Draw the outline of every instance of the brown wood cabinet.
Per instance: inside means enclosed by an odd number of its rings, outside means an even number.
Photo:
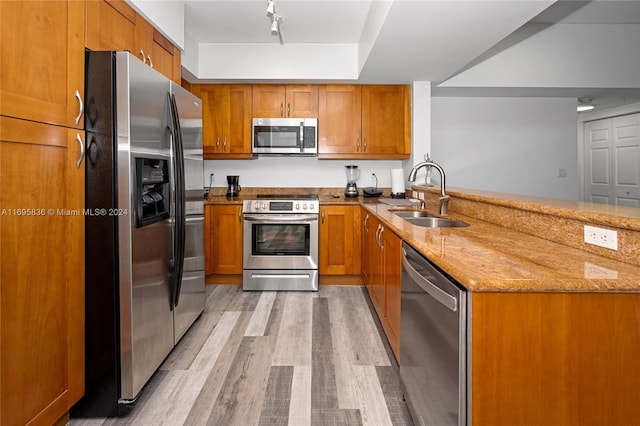
[[[181,54],[179,49],[174,45],[123,0],[92,0],[87,2],[87,22],[92,24],[87,26],[86,47],[92,50],[128,50],[139,59],[150,65],[164,75],[180,84],[181,80]]]
[[[137,55],[136,44],[136,33],[137,13],[123,0],[92,0],[87,2],[86,9],[87,22],[92,24],[87,26],[86,39],[86,47],[92,50],[127,50]]]
[[[376,311],[397,360],[399,360],[400,340],[401,269],[402,240],[387,228],[376,218],[365,211],[362,222],[363,236],[363,263],[362,272],[364,281]]]
[[[319,108],[318,150],[321,155],[327,154],[335,156],[349,156],[353,158],[360,153],[361,145],[361,85],[321,85],[319,89]]]
[[[0,73],[0,115],[48,123],[68,127],[84,129],[84,122],[80,107],[80,100],[84,98],[84,51],[85,29],[85,3],[81,1],[64,2],[60,1],[0,1],[1,38]]]
[[[0,359],[0,423],[8,425],[39,424],[53,424],[65,414],[84,392],[84,219],[82,213],[84,205],[84,164],[81,159],[79,138],[84,139],[83,131],[0,116],[0,168],[1,174],[0,203],[0,252],[2,256],[0,271],[0,344],[2,355]]]
[[[473,425],[586,425],[590,426],[628,424],[640,417],[640,364],[637,360],[640,347],[640,293],[471,293],[471,401]]]
[[[206,261],[205,270],[206,274],[242,274],[242,262],[243,232],[242,205],[206,205],[205,214],[205,257]]]
[[[324,85],[319,87],[319,116],[318,145],[320,158],[355,158],[359,159],[408,158],[411,151],[411,106],[410,87],[405,85],[365,85],[361,86],[339,85]]]
[[[385,158],[408,158],[411,147],[411,140],[410,133],[411,125],[410,120],[411,116],[410,93],[410,86],[398,85],[364,85],[362,89],[362,153],[367,156]]]
[[[361,232],[360,227],[360,206],[321,205],[320,210],[319,239],[319,275],[360,275]]]
[[[252,85],[199,85],[195,84],[191,86],[191,91],[202,99],[203,105],[203,145],[204,157],[210,159],[255,158],[251,151],[251,133],[252,103],[251,99]]]
[[[253,85],[252,105],[254,117],[263,118],[285,117],[298,118],[311,118],[318,117],[318,86],[310,85]]]

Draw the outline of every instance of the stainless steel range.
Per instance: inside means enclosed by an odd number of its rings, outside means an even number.
[[[317,196],[308,194],[288,195],[262,194],[254,200],[245,200],[243,204],[244,225],[243,254],[243,290],[285,290],[318,291],[318,224],[319,202]]]

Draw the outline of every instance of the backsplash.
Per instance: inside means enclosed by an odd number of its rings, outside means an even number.
[[[451,199],[448,206],[450,213],[454,212],[582,250],[626,263],[640,266],[640,209],[622,208],[617,206],[595,205],[590,203],[566,202],[560,200],[529,197],[507,194],[449,189],[447,192]],[[618,235],[618,250],[612,250],[584,243],[584,225],[599,226],[617,231]],[[411,190],[421,193],[429,206],[438,206],[439,188],[415,185]],[[608,214],[606,210],[610,210],[615,214]],[[579,208],[570,208],[574,204]]]
[[[390,187],[390,169],[402,168],[402,160],[320,160],[315,157],[260,157],[253,160],[204,160],[203,187],[209,187],[210,174],[214,173],[213,187],[227,187],[226,175],[240,175],[240,185],[244,187],[274,187],[342,188],[346,187],[345,165],[352,164],[358,165],[361,171],[361,176],[357,184],[359,188],[375,186],[375,181],[370,174],[375,173],[378,179],[378,187]]]

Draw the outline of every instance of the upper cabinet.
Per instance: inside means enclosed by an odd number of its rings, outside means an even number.
[[[360,86],[338,85],[326,85],[319,88],[319,158],[366,159],[400,159],[409,157],[411,148],[411,108],[410,87],[405,85],[368,85]]]
[[[136,43],[135,54],[146,63],[177,83],[181,84],[181,57],[180,50],[175,46],[156,29],[146,21],[139,16],[136,25]]]
[[[254,158],[251,148],[251,124],[252,110],[251,101],[252,85],[197,85],[193,84],[191,88],[192,92],[202,99],[203,107],[203,148],[204,158],[229,159]]]
[[[0,115],[82,129],[84,125],[82,110],[84,90],[85,2],[77,1],[64,2],[60,1],[41,2],[25,1],[0,1],[1,40],[0,75]]]
[[[310,85],[253,85],[253,95],[252,99],[253,107],[253,116],[259,118],[275,118],[279,117],[294,118],[311,118],[318,117],[318,86]]]
[[[87,1],[87,22],[92,24],[87,26],[86,47],[92,50],[125,50],[130,52],[138,58],[179,84],[181,79],[181,54],[179,49],[175,46],[132,8],[122,0]]]
[[[137,14],[134,10],[122,0],[101,0],[99,1],[88,1],[86,7],[87,22],[92,24],[87,26],[86,39],[86,47],[91,50],[117,50],[122,51],[127,50],[136,54],[135,46]]]
[[[320,154],[345,155],[351,158],[360,153],[362,144],[361,135],[361,113],[362,109],[360,85],[321,85],[319,89],[319,113],[318,146]]]

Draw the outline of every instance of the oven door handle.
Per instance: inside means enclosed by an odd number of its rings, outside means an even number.
[[[267,223],[272,222],[285,222],[308,221],[318,221],[318,215],[310,214],[312,215],[267,215],[269,216],[263,215],[257,216],[244,214],[244,220],[246,221]]]

